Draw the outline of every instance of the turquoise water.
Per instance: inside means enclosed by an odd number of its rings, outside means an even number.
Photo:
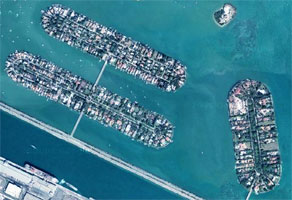
[[[248,194],[237,181],[234,169],[234,161],[231,132],[229,126],[226,99],[229,90],[238,79],[252,78],[264,82],[270,89],[273,95],[279,134],[279,142],[283,164],[283,175],[279,186],[269,193],[257,196],[252,194],[252,199],[291,199],[291,60],[291,3],[287,1],[231,1],[237,7],[238,13],[234,21],[226,27],[222,29],[215,25],[211,14],[225,2],[221,1],[89,1],[85,2],[75,1],[64,1],[63,4],[89,16],[104,25],[113,27],[126,35],[143,42],[182,61],[187,67],[187,80],[185,85],[175,93],[165,93],[108,66],[99,84],[121,95],[137,101],[145,107],[163,114],[175,125],[174,142],[166,148],[161,150],[151,149],[132,141],[117,132],[84,117],[75,133],[76,137],[104,150],[198,195],[208,199],[236,199],[243,198]],[[40,10],[58,1],[31,1],[21,2],[1,1],[1,99],[8,104],[65,131],[70,132],[78,115],[64,107],[38,96],[24,88],[16,85],[4,72],[4,62],[8,54],[19,48],[41,56],[93,82],[102,64],[96,59],[48,36],[40,26]]]
[[[139,178],[132,174],[113,166],[113,165],[86,152],[85,152],[74,146],[56,138],[37,128],[1,111],[1,152],[1,156],[11,159],[11,161],[23,166],[24,162],[28,161],[41,168],[54,174],[59,180],[63,179],[77,187],[80,193],[88,197],[93,197],[97,199],[158,199],[177,199],[178,197],[173,194]],[[36,149],[32,148],[31,145],[35,145]],[[17,123],[17,128],[14,127]]]

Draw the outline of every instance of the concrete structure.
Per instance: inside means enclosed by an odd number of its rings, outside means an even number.
[[[107,127],[113,128],[135,141],[142,143],[147,146],[158,149],[163,148],[172,142],[174,127],[169,120],[162,115],[153,111],[148,110],[135,101],[133,102],[129,99],[118,95],[97,84],[107,63],[105,63],[94,84],[77,75],[73,74],[69,71],[61,68],[46,60],[38,56],[25,51],[16,51],[9,55],[6,62],[6,66],[5,70],[10,78],[17,83],[25,87],[46,98],[59,103],[79,113],[82,113],[91,119],[97,121]],[[70,134],[73,135],[83,114],[81,114],[74,128]]]
[[[35,126],[47,132],[56,137],[74,145],[101,158],[125,170],[133,173],[139,176],[172,192],[184,198],[194,200],[203,200],[194,194],[179,187],[147,172],[133,165],[122,160],[107,153],[84,142],[79,140],[64,132],[38,120],[9,106],[2,102],[0,102],[0,109],[14,116]]]
[[[0,157],[0,199],[15,200],[60,200],[64,199],[69,200],[83,200],[88,199],[56,183],[49,181],[38,175],[32,172],[27,169],[9,161],[4,158]]]

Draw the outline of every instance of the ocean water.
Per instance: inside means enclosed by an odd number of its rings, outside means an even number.
[[[1,100],[10,105],[60,129],[70,132],[79,116],[65,107],[45,99],[22,87],[16,85],[3,71],[6,57],[17,49],[22,49],[41,56],[89,80],[94,81],[102,65],[97,59],[50,37],[40,27],[40,11],[53,3],[62,3],[106,26],[113,27],[122,33],[135,39],[148,44],[152,47],[178,59],[187,66],[187,83],[175,93],[163,92],[109,66],[108,65],[99,83],[114,92],[138,102],[146,108],[163,114],[175,125],[174,142],[162,150],[151,149],[131,140],[118,132],[83,117],[75,134],[75,137],[127,161],[181,187],[207,199],[242,199],[248,194],[237,181],[235,173],[231,131],[229,126],[226,99],[229,89],[240,79],[251,78],[264,82],[272,91],[279,134],[279,142],[283,164],[283,174],[279,185],[271,192],[257,196],[252,194],[251,199],[291,199],[291,76],[291,1],[229,1],[237,7],[237,17],[225,28],[216,27],[211,14],[222,5],[225,1],[166,1],[1,1]]]
[[[177,199],[178,196],[138,177],[107,162],[74,146],[56,138],[37,128],[6,113],[1,111],[1,146],[0,151],[2,156],[22,166],[28,161],[36,166],[49,172],[56,176],[59,180],[64,179],[78,188],[78,192],[87,197],[93,197],[97,199]],[[34,149],[31,145],[35,145]]]

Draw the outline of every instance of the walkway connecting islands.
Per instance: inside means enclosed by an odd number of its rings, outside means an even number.
[[[0,109],[24,121],[41,129],[58,138],[76,146],[105,160],[123,169],[133,173],[140,177],[145,179],[166,189],[184,198],[194,200],[203,200],[194,194],[179,187],[160,178],[135,166],[109,154],[78,139],[77,139],[66,133],[34,118],[26,114],[11,107],[0,101]]]
[[[97,86],[100,80],[101,76],[102,76],[105,69],[107,65],[108,61],[106,60],[102,67],[101,71],[100,71],[96,80],[93,86],[93,89]],[[73,137],[76,130],[79,124],[84,113],[83,111],[82,111],[79,116],[74,126],[70,135]]]

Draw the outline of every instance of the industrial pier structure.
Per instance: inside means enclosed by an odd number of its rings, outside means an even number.
[[[48,179],[46,173],[35,173],[40,171],[38,170],[35,172],[18,165],[0,156],[0,199],[9,200],[85,200],[89,198],[84,197],[79,194],[68,189],[59,184],[55,181]],[[54,177],[53,180],[57,180]]]
[[[203,200],[202,198],[190,192],[179,187],[156,176],[144,170],[122,160],[110,154],[88,144],[78,139],[71,136],[71,135],[53,127],[26,114],[0,101],[0,109],[30,124],[43,130],[57,138],[76,146],[79,148],[92,154],[111,163],[144,179],[160,186],[184,198],[192,200]]]

